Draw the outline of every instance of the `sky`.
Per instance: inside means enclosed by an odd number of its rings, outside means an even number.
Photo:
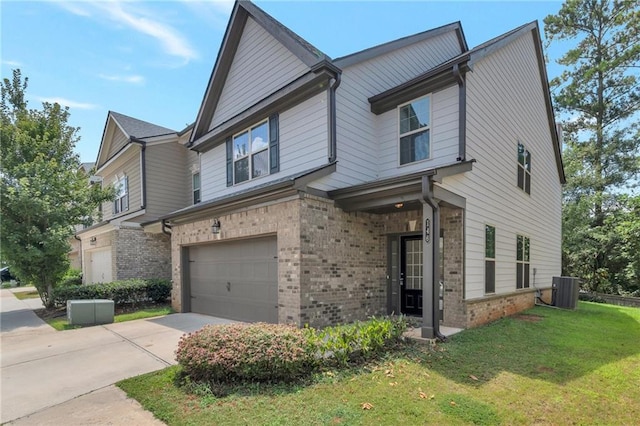
[[[42,102],[57,102],[70,108],[70,125],[80,128],[76,151],[83,162],[95,162],[109,109],[114,111],[179,131],[195,120],[224,35],[234,1],[223,0],[211,1],[181,0],[157,1],[23,1],[3,0],[0,5],[1,49],[1,78],[10,78],[13,69],[19,68],[29,80],[27,99],[31,108],[40,108]],[[460,0],[438,1],[286,1],[256,0],[255,4],[332,58],[337,58],[386,42],[460,20],[470,48],[528,22],[538,20],[541,30],[546,15],[558,13],[561,1],[470,1]],[[550,79],[562,71],[554,62],[567,46],[552,45],[545,51],[550,61],[547,68]]]

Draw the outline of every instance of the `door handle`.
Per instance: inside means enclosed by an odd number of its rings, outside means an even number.
[[[231,284],[230,282],[227,282],[226,287],[228,289],[226,290],[230,292]]]

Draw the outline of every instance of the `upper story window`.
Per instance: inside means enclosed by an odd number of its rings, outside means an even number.
[[[530,270],[530,238],[521,235],[517,235],[517,249],[516,258],[517,270],[516,289],[529,288],[530,284],[529,274]]]
[[[495,244],[495,227],[486,224],[485,229],[485,294],[495,293],[495,253],[496,249]]]
[[[518,187],[520,188],[528,194],[530,194],[531,180],[531,155],[529,151],[525,149],[524,145],[518,141],[518,162],[517,177]]]
[[[116,197],[114,202],[113,209],[114,214],[120,213],[129,210],[128,195],[128,176],[123,176],[118,178],[114,184],[115,191],[116,193]]]
[[[192,186],[193,204],[198,204],[201,200],[201,191],[200,174],[201,173],[197,172],[192,175]]]
[[[269,174],[269,129],[268,122],[265,121],[238,134],[233,137],[233,156],[234,184],[240,183],[252,179]]]
[[[399,107],[399,139],[400,165],[408,164],[430,158],[430,97],[427,96]]]

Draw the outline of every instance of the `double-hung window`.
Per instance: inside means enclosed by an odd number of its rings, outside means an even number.
[[[127,176],[123,176],[119,178],[118,177],[114,185],[116,196],[113,207],[114,214],[120,213],[128,210],[129,207],[128,202],[128,180]]]
[[[485,225],[485,294],[495,293],[495,253],[496,249],[495,244],[495,227],[489,225]]]
[[[192,175],[192,188],[193,200],[193,204],[198,204],[201,200],[201,189],[200,174],[201,173],[197,172]]]
[[[269,128],[268,121],[264,121],[240,133],[233,136],[233,163],[234,183],[236,184],[265,175],[269,174]]]
[[[400,165],[402,165],[427,159],[430,157],[430,97],[426,96],[399,107],[399,143]]]
[[[530,284],[529,274],[530,268],[530,238],[521,235],[517,235],[517,244],[516,267],[517,274],[516,285],[516,289],[529,288]]]
[[[531,182],[531,155],[529,151],[525,149],[524,145],[518,141],[518,158],[517,179],[518,187],[524,191],[528,194],[530,194]]]

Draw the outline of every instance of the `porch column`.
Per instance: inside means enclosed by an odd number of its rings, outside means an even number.
[[[423,210],[423,283],[422,291],[423,293],[423,325],[421,331],[421,337],[430,339],[435,338],[439,335],[439,231],[439,207],[437,202],[433,197],[432,184],[430,176],[423,176],[422,180]]]

